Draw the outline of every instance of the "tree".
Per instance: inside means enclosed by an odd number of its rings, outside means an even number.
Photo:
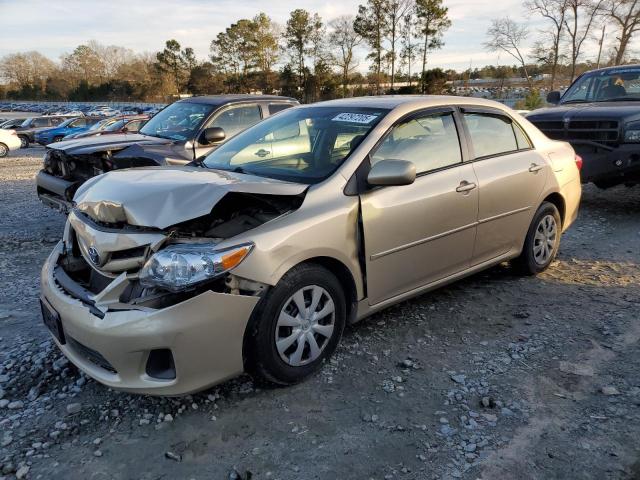
[[[90,85],[99,84],[107,78],[105,65],[100,55],[92,46],[86,45],[80,45],[70,54],[64,56],[62,60],[63,68],[77,81],[84,80]]]
[[[484,44],[485,48],[490,51],[501,51],[505,52],[517,60],[520,64],[522,68],[530,89],[534,87],[528,72],[527,67],[523,52],[523,42],[527,39],[529,32],[526,25],[519,25],[508,17],[498,19],[493,19],[491,25],[487,32],[487,38]]]
[[[548,32],[552,41],[551,58],[550,64],[551,74],[550,86],[553,91],[555,82],[560,55],[560,47],[565,20],[570,0],[529,0],[526,4],[530,11],[541,15],[552,23],[552,27]]]
[[[395,77],[395,66],[397,57],[396,50],[396,45],[399,38],[401,25],[408,11],[412,11],[414,6],[414,0],[389,0],[387,6],[387,29],[390,45],[390,49],[388,53],[388,59],[391,64],[391,89],[394,89]]]
[[[156,56],[157,62],[157,66],[159,70],[170,75],[174,83],[176,93],[180,93],[183,85],[188,75],[187,69],[189,68],[190,57],[193,53],[192,49],[188,48],[181,52],[181,45],[174,39],[166,41],[165,48],[162,52],[158,52]]]
[[[287,22],[284,37],[288,48],[293,49],[291,54],[298,77],[298,88],[304,93],[307,74],[307,70],[305,64],[305,56],[310,52],[311,48],[312,36],[318,23],[321,25],[320,17],[316,14],[312,16],[309,12],[303,9],[297,9],[291,12],[290,17]]]
[[[261,72],[267,73],[271,72],[273,67],[278,59],[280,31],[277,25],[273,23],[271,19],[265,13],[261,13],[254,17],[252,26],[253,32],[252,39],[256,64]]]
[[[400,58],[403,62],[403,64],[407,66],[407,75],[409,87],[411,87],[412,78],[411,75],[411,69],[416,57],[418,45],[414,42],[415,36],[416,22],[414,17],[415,13],[415,3],[411,9],[406,12],[400,25],[400,39],[402,47]]]
[[[38,52],[34,51],[29,52],[10,54],[3,57],[0,61],[0,76],[4,78],[11,86],[16,87],[20,90],[37,87],[40,90],[44,90],[47,79],[56,71],[56,65],[50,60]]]
[[[342,77],[342,96],[346,98],[348,88],[349,78],[354,69],[358,66],[354,58],[354,49],[362,42],[362,37],[353,29],[354,17],[350,16],[341,16],[330,22],[331,32],[329,36],[330,45],[337,53],[334,57],[336,66],[340,69]]]
[[[607,14],[614,22],[619,29],[619,33],[617,37],[617,45],[615,48],[615,57],[614,61],[615,65],[619,65],[623,63],[628,46],[633,36],[640,28],[640,0],[608,0],[604,6]]]
[[[576,75],[576,67],[584,41],[588,38],[597,16],[602,13],[601,8],[604,0],[568,0],[568,13],[565,18],[564,22],[565,28],[569,36],[571,49],[570,58],[571,56],[571,75],[570,82],[573,82]],[[582,14],[584,14],[585,20],[581,21]]]
[[[426,85],[424,80],[427,62],[427,55],[429,51],[441,48],[444,44],[442,40],[443,33],[451,26],[451,22],[448,16],[448,8],[442,5],[443,0],[416,0],[416,11],[418,22],[418,28],[423,38],[422,51],[421,90],[424,94],[426,90]]]
[[[360,5],[357,16],[354,21],[354,31],[360,35],[369,45],[371,50],[367,58],[373,60],[372,69],[375,75],[375,90],[376,94],[380,93],[381,72],[384,48],[383,44],[384,38],[387,33],[386,13],[388,10],[388,0],[368,0],[367,5]]]

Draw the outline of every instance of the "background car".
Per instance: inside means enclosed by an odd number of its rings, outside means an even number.
[[[36,142],[42,145],[60,141],[68,135],[73,134],[79,134],[85,132],[93,125],[101,120],[101,117],[84,117],[72,118],[64,121],[56,127],[43,129],[36,132],[34,136]]]
[[[68,211],[74,193],[81,184],[92,177],[113,169],[165,165],[184,165],[192,162],[215,149],[228,139],[269,116],[298,104],[297,100],[286,97],[263,95],[221,95],[194,97],[175,102],[159,112],[146,122],[137,134],[93,136],[93,129],[70,140],[50,144],[44,158],[43,167],[36,179],[38,195],[44,203],[62,211]],[[113,116],[110,121],[120,121]],[[90,138],[80,138],[83,134]]]
[[[1,124],[0,125],[0,129],[13,129],[20,126],[21,125],[25,122],[26,118],[13,118],[15,119],[11,119],[7,120]]]
[[[41,130],[57,126],[69,118],[68,117],[58,116],[43,116],[39,117],[35,117],[27,118],[21,125],[14,128],[21,142],[21,148],[27,148],[31,143],[35,142],[35,134]]]
[[[15,131],[6,129],[0,129],[0,157],[5,157],[12,150],[16,150],[21,147],[21,143]]]
[[[103,128],[81,132],[73,136],[73,138],[85,138],[124,133],[137,133],[141,127],[150,117],[146,115],[134,115],[136,116],[118,117],[111,117],[111,121],[106,123]]]
[[[562,96],[558,91],[548,93],[547,101],[556,106],[535,110],[526,117],[550,138],[569,142],[584,161],[584,167],[581,172],[582,182],[593,182],[598,188],[607,188],[621,184],[632,186],[640,183],[640,65],[626,65],[590,71],[578,77]]]

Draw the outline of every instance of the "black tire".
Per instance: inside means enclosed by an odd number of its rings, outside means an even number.
[[[62,141],[63,137],[61,136],[57,136],[53,138],[53,143]]]
[[[8,146],[3,143],[0,143],[0,158],[5,157],[8,155],[9,150]]]
[[[512,264],[519,273],[525,275],[535,275],[547,269],[555,258],[559,249],[562,229],[562,223],[559,211],[555,205],[549,202],[543,202],[536,212],[527,233],[521,255],[512,261]],[[547,216],[552,216],[555,222],[556,228],[556,234],[553,243],[553,248],[549,248],[550,254],[542,262],[540,258],[536,259],[535,248],[539,242],[536,238],[536,234],[540,228],[545,228],[540,224]]]
[[[245,341],[245,356],[246,370],[257,382],[280,385],[290,385],[300,382],[318,370],[326,359],[333,354],[341,338],[346,322],[346,301],[342,286],[336,277],[329,271],[321,266],[313,264],[303,264],[293,268],[263,298],[256,309],[248,326]],[[278,319],[281,312],[294,294],[304,287],[319,286],[327,292],[334,304],[333,330],[318,358],[302,366],[293,366],[285,362],[276,348],[276,331]]]
[[[29,139],[28,137],[23,135],[19,135],[19,138],[21,142],[21,144],[20,148],[28,148],[30,144]]]

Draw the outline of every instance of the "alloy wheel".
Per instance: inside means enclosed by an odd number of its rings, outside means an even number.
[[[8,151],[8,147],[3,144],[0,144],[0,157],[3,157],[7,155],[9,150]]]
[[[335,323],[335,304],[328,292],[322,287],[315,285],[302,287],[288,299],[281,310],[277,322],[275,332],[275,340],[276,348],[282,360],[289,365],[294,367],[306,365],[318,359],[333,335]]]
[[[20,136],[19,138],[21,143],[20,146],[20,148],[26,148],[27,144],[27,141],[25,137],[24,136]]]
[[[552,258],[555,250],[557,238],[557,224],[555,218],[551,215],[545,215],[538,224],[534,238],[533,247],[534,258],[537,264],[544,265]]]

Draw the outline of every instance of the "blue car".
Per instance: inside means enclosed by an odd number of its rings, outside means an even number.
[[[35,140],[38,144],[45,145],[55,142],[61,141],[66,135],[81,133],[88,130],[94,124],[102,119],[99,117],[81,117],[77,118],[72,118],[65,121],[53,128],[44,129],[39,131],[35,135]]]

